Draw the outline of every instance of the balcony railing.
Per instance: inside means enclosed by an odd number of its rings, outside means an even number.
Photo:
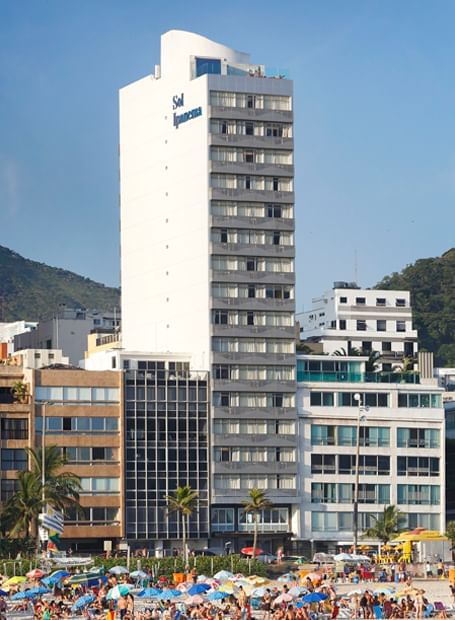
[[[356,373],[338,371],[328,372],[309,371],[297,370],[297,382],[334,382],[361,383],[365,382],[370,383],[379,383],[394,384],[398,383],[415,384],[420,384],[420,374],[417,372],[378,372]]]

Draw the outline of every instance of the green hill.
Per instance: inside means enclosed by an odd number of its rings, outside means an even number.
[[[64,304],[68,307],[94,309],[101,311],[111,310],[120,304],[120,289],[105,286],[66,270],[49,266],[45,264],[26,259],[6,247],[0,246],[0,321],[9,321],[22,320],[35,321],[51,316],[58,308],[60,304]]]
[[[414,264],[406,266],[401,272],[387,276],[374,287],[378,289],[407,290],[411,291],[411,302],[413,307],[414,325],[419,335],[419,345],[421,349],[434,352],[435,356],[435,363],[440,366],[455,367],[455,248],[451,248],[440,257],[417,260]]]

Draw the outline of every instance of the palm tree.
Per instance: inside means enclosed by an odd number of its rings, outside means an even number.
[[[188,562],[188,557],[186,543],[186,530],[187,520],[192,514],[198,502],[198,493],[192,489],[190,485],[186,483],[186,485],[178,487],[173,495],[166,495],[167,507],[167,511],[168,515],[175,512],[181,514],[182,524],[182,548],[185,567]]]
[[[41,483],[34,473],[29,471],[21,471],[18,475],[18,489],[14,495],[6,502],[2,514],[2,528],[9,531],[10,536],[14,537],[22,535],[31,536],[33,527],[37,522],[38,516],[42,509],[41,488]]]
[[[66,458],[57,446],[46,446],[44,453],[44,494],[45,504],[49,504],[51,507],[64,513],[69,508],[73,508],[80,509],[79,500],[79,493],[81,489],[80,478],[75,474],[71,472],[61,472],[62,467],[67,463]],[[40,485],[40,493],[42,493],[42,448],[34,449],[26,448],[28,454],[31,461],[31,471],[38,478]]]
[[[252,558],[256,557],[258,531],[258,516],[260,512],[271,507],[272,503],[266,496],[264,491],[254,488],[250,490],[248,499],[241,501],[244,507],[242,511],[246,514],[253,514],[254,530],[253,547]]]
[[[378,539],[385,544],[389,542],[393,535],[399,533],[399,524],[402,514],[393,504],[384,508],[383,514],[378,517],[372,516],[372,518],[375,522],[374,526],[365,530],[363,537]]]

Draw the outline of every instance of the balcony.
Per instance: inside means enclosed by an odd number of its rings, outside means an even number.
[[[210,118],[225,119],[233,119],[258,120],[266,122],[282,122],[291,123],[293,120],[293,112],[290,110],[275,110],[241,107],[229,107],[210,105],[208,113]]]
[[[294,191],[253,190],[233,188],[219,188],[211,187],[209,190],[209,198],[213,200],[237,200],[251,202],[272,203],[277,204],[282,203],[293,204],[295,199]]]
[[[220,271],[211,269],[211,280],[214,282],[239,283],[251,284],[255,283],[262,284],[295,284],[295,272],[289,272],[256,271],[224,270]]]
[[[294,217],[285,218],[261,217],[251,217],[239,215],[228,216],[216,215],[210,215],[210,226],[215,227],[223,228],[227,227],[231,228],[235,227],[240,228],[247,228],[255,230],[273,230],[294,231],[295,227]]]
[[[210,172],[213,173],[229,174],[250,175],[257,175],[275,177],[283,176],[284,177],[294,177],[294,166],[290,164],[254,163],[255,162],[227,162],[214,160],[210,160]]]
[[[211,307],[214,309],[226,309],[253,310],[274,310],[289,311],[293,312],[295,308],[295,303],[294,299],[282,299],[260,298],[255,297],[249,298],[238,297],[236,298],[215,298],[211,297]],[[212,278],[213,281],[218,281],[213,278]]]
[[[357,373],[343,372],[316,372],[297,370],[297,382],[330,382],[353,383],[364,383],[403,384],[420,384],[420,374],[417,372],[406,372],[402,373],[396,372]]]
[[[240,253],[246,256],[273,257],[284,257],[295,258],[295,250],[294,245],[263,244],[231,243],[216,242],[212,241],[210,251],[213,254],[228,255],[237,255]]]
[[[214,146],[227,146],[247,148],[260,148],[287,149],[292,150],[294,146],[294,138],[266,136],[261,136],[241,134],[233,134],[211,133],[210,136],[210,144]]]

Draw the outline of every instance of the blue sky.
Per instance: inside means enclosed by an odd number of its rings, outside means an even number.
[[[118,88],[151,72],[159,59],[159,34],[173,28],[192,30],[250,54],[254,62],[287,69],[295,82],[296,185],[298,309],[336,280],[356,278],[366,287],[420,257],[437,256],[454,245],[455,217],[455,39],[453,35],[455,3],[450,1],[378,0],[247,1],[210,2],[122,0],[0,0],[0,243],[28,257],[77,272],[107,284],[119,284],[118,159]]]

